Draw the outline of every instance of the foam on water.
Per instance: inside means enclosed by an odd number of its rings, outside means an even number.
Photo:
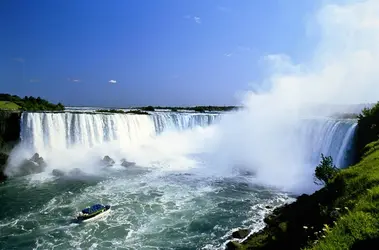
[[[50,172],[54,169],[68,170],[79,167],[85,173],[98,174],[102,171],[98,162],[104,155],[108,155],[119,163],[123,157],[135,162],[140,166],[159,168],[164,171],[199,171],[204,175],[223,177],[233,175],[240,170],[247,171],[255,175],[255,182],[267,185],[272,185],[290,191],[306,191],[309,187],[311,175],[320,158],[320,154],[331,155],[338,167],[346,167],[350,161],[346,154],[351,147],[356,124],[356,120],[344,120],[320,118],[294,119],[275,118],[272,122],[262,126],[254,121],[260,119],[261,113],[253,114],[249,110],[223,114],[195,114],[164,112],[158,112],[151,115],[136,115],[114,114],[110,115],[66,113],[24,113],[22,119],[21,144],[12,152],[6,173],[11,174],[17,172],[20,161],[37,152],[49,163],[46,171]],[[278,131],[277,120],[285,121]],[[240,127],[237,131],[233,129],[237,120]],[[243,127],[244,123],[249,127]]]
[[[288,173],[270,161],[262,150],[268,150],[266,142],[262,142],[263,149],[258,148],[253,134],[228,133],[223,129],[244,113],[225,114],[214,124],[207,126],[200,119],[199,126],[182,129],[188,125],[165,126],[166,130],[157,130],[153,119],[149,121],[143,118],[137,123],[142,127],[135,126],[135,137],[141,140],[122,137],[116,121],[122,122],[129,117],[104,117],[102,121],[87,114],[77,114],[75,119],[90,125],[84,126],[77,122],[70,123],[78,134],[87,129],[87,137],[97,123],[99,131],[105,131],[106,123],[113,124],[115,139],[92,145],[89,139],[76,140],[74,145],[67,142],[82,135],[71,134],[71,138],[64,137],[68,132],[64,118],[72,119],[71,114],[32,114],[31,118],[23,116],[28,125],[23,124],[24,134],[39,132],[45,122],[57,121],[55,130],[48,130],[42,143],[36,136],[24,137],[19,149],[15,151],[13,157],[30,145],[41,152],[49,165],[47,172],[18,178],[8,184],[13,186],[6,190],[4,204],[16,207],[18,211],[5,207],[0,216],[0,241],[6,248],[35,246],[36,249],[57,247],[67,249],[73,248],[86,249],[104,248],[147,249],[151,248],[162,249],[194,248],[199,249],[219,249],[237,227],[246,227],[256,231],[264,226],[263,217],[269,210],[266,205],[276,206],[294,200],[274,187],[290,187],[280,183],[275,176],[282,178],[293,178]],[[285,143],[295,143],[292,148],[280,153],[271,148],[272,152],[278,156],[288,154],[285,159],[300,164],[317,162],[315,155],[321,152],[341,157],[349,148],[356,121],[322,119],[296,121],[297,126],[286,126],[280,134]],[[97,202],[112,205],[112,213],[103,219],[86,225],[74,226],[70,221],[81,208]],[[94,161],[107,154],[119,161],[123,156],[137,163],[138,167],[125,169],[118,164],[105,170],[97,166]],[[65,168],[76,167],[91,175],[79,176],[51,177],[52,168]],[[30,195],[39,193],[30,206],[24,203]],[[238,169],[254,171],[252,175],[241,174]],[[52,140],[62,143],[56,149]],[[308,171],[312,172],[315,166],[310,166]],[[55,136],[66,139],[59,140]],[[302,147],[302,151],[295,150]],[[263,184],[258,186],[252,183]]]
[[[126,157],[145,168],[145,173],[128,173],[98,174],[103,179],[46,180],[26,188],[20,179],[10,181],[4,186],[0,186],[4,206],[0,206],[0,243],[2,248],[29,248],[33,245],[39,248],[51,248],[58,246],[63,249],[74,248],[162,248],[167,249],[212,247],[216,248],[227,231],[240,226],[261,225],[262,214],[257,210],[264,204],[286,197],[274,189],[267,190],[267,186],[299,192],[309,191],[313,182],[311,178],[320,153],[333,156],[336,164],[343,168],[350,162],[346,155],[352,143],[356,122],[314,118],[310,119],[309,114],[325,115],[329,112],[317,106],[312,112],[313,103],[364,103],[376,101],[379,87],[378,82],[379,76],[377,68],[379,32],[378,18],[379,4],[378,0],[363,0],[337,4],[326,4],[315,14],[315,23],[320,25],[319,41],[313,53],[304,53],[311,60],[295,63],[288,55],[266,55],[272,70],[267,77],[242,99],[245,110],[225,116],[210,128],[196,129],[192,127],[209,125],[210,117],[185,114],[172,114],[164,113],[153,116],[65,114],[23,114],[21,145],[12,152],[7,172],[17,171],[17,161],[36,152],[40,153],[46,160],[51,168],[68,168],[74,166],[90,172],[98,172],[93,162],[107,154],[115,158]],[[115,204],[113,213],[105,220],[81,226],[60,230],[79,208],[95,202]],[[241,176],[235,169],[246,169],[253,173],[251,177]],[[251,183],[262,183],[265,187],[255,187]],[[248,221],[256,214],[259,221]],[[186,172],[193,175],[183,177]]]
[[[207,178],[196,175],[187,175],[139,169],[125,169],[121,171],[105,171],[104,180],[91,183],[72,180],[52,181],[36,186],[29,186],[26,191],[20,179],[12,191],[20,194],[12,198],[20,202],[19,206],[24,212],[11,215],[9,211],[0,217],[1,243],[8,248],[34,245],[37,249],[57,247],[68,249],[73,248],[88,249],[96,245],[101,248],[109,248],[122,247],[128,249],[145,249],[149,247],[161,249],[195,248],[199,249],[206,246],[220,247],[225,240],[223,236],[231,230],[240,226],[254,227],[262,222],[256,204],[279,204],[283,201],[275,202],[276,199],[290,200],[285,194],[277,193],[273,190],[265,190],[261,187],[250,186],[247,181],[243,182],[231,179]],[[70,222],[79,209],[95,202],[100,202],[106,204],[112,204],[112,213],[105,218],[91,223],[76,226]],[[26,193],[39,191],[39,201],[33,200],[34,206],[29,208],[23,197]],[[22,239],[22,244],[17,240]]]

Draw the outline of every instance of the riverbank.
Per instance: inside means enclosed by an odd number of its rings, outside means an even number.
[[[356,141],[356,153],[358,157],[358,162],[349,168],[341,170],[329,185],[310,195],[302,195],[293,203],[275,209],[272,213],[265,218],[266,227],[260,231],[251,235],[241,242],[232,241],[227,244],[227,249],[377,249],[370,247],[379,242],[379,136],[379,103],[372,108],[364,110],[359,117]]]

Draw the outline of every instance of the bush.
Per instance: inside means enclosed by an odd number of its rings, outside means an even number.
[[[333,164],[333,160],[331,156],[329,156],[325,157],[322,153],[321,156],[321,160],[320,164],[316,167],[315,172],[315,184],[320,185],[328,185],[338,172],[340,170]]]
[[[142,107],[141,110],[146,111],[151,111],[151,112],[155,111],[155,108],[152,106],[148,106],[146,107]]]
[[[364,153],[364,148],[366,145],[379,139],[379,101],[371,108],[366,108],[362,110],[362,112],[358,117],[358,127],[356,137],[357,135],[356,142],[356,152],[358,157],[356,161],[360,160]]]
[[[11,102],[21,107],[20,110],[27,111],[62,111],[65,109],[64,105],[60,103],[56,104],[51,103],[48,101],[39,97],[36,98],[31,96],[26,96],[23,98],[18,97],[20,96],[1,93],[0,94],[0,101],[4,101]]]

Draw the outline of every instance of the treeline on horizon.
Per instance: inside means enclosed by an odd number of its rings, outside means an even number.
[[[235,106],[202,106],[182,107],[177,107],[159,106],[148,106],[144,107],[135,107],[135,109],[137,109],[145,111],[154,111],[157,109],[165,109],[173,111],[186,110],[190,110],[198,112],[213,111],[218,112],[227,111],[231,111],[233,110],[242,108],[243,107]]]
[[[207,111],[212,112],[212,111],[216,112],[229,111],[237,109],[241,108],[240,107],[230,106],[206,106],[184,107],[174,107],[150,106],[146,106],[144,107],[133,107],[134,110],[125,111],[118,109],[109,109],[111,110],[104,109],[100,109],[95,111],[97,112],[114,113],[118,113],[129,114],[127,113],[136,114],[143,114],[148,115],[147,111],[152,112],[153,112],[159,109],[162,110],[170,110],[174,112],[176,112],[180,110],[191,110],[197,112],[205,112]]]
[[[23,111],[63,111],[65,108],[63,104],[61,103],[55,104],[51,103],[48,101],[39,97],[36,98],[32,96],[26,96],[22,98],[16,95],[12,95],[3,93],[0,93],[0,101],[5,102],[10,102],[15,104],[19,106],[18,110]]]
[[[116,109],[109,109],[111,110],[103,109],[100,109],[96,110],[96,112],[105,113],[112,113],[129,114],[134,114],[149,115],[149,113],[145,112],[146,111],[136,110],[131,110],[127,111]]]

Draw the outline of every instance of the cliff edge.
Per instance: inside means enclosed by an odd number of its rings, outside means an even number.
[[[253,234],[241,242],[231,241],[227,243],[227,249],[316,249],[378,249],[379,237],[379,102],[372,108],[363,110],[358,119],[358,127],[355,152],[358,156],[356,164],[345,169],[340,170],[332,180],[324,187],[311,195],[302,195],[293,203],[277,208],[265,218],[266,227],[258,232]]]
[[[19,142],[20,130],[20,126],[21,112],[17,111],[10,111],[0,110],[0,181],[4,181],[6,177],[3,173],[4,168],[7,162],[9,153],[15,145]]]

